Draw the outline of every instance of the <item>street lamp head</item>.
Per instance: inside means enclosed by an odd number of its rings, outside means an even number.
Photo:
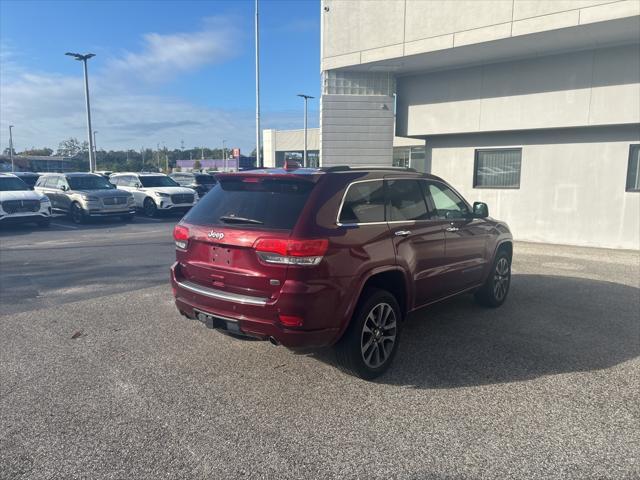
[[[309,95],[301,94],[297,94],[297,96],[305,99],[314,99],[315,97]]]
[[[81,61],[87,60],[95,56],[95,54],[91,53],[89,53],[84,55],[77,53],[70,52],[66,52],[65,55],[70,56],[75,58],[76,60]]]

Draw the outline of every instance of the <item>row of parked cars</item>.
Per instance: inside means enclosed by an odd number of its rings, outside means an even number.
[[[119,217],[124,221],[131,221],[138,210],[151,218],[163,212],[176,212],[185,213],[203,196],[207,193],[216,182],[215,176],[209,174],[184,172],[167,175],[161,173],[145,172],[115,173],[108,176],[102,174],[81,172],[73,173],[50,173],[40,174],[29,172],[0,173],[0,223],[17,222],[34,222],[44,227],[49,225],[52,213],[66,213],[74,223],[84,223],[88,218],[111,217]]]

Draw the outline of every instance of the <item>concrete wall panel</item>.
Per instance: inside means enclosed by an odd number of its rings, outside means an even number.
[[[611,3],[611,0],[514,0],[514,7],[513,20],[519,20],[533,17],[544,16],[556,13],[588,7],[601,4]]]
[[[640,249],[640,194],[636,192],[625,192],[625,184],[630,144],[640,143],[640,125],[529,132],[447,136],[427,139],[427,154],[430,158],[431,172],[446,179],[470,201],[483,201],[488,203],[491,215],[508,222],[516,239],[534,241],[602,247]],[[521,184],[519,189],[473,189],[474,152],[476,148],[497,147],[502,146],[522,146]]]
[[[598,50],[594,51],[593,84],[590,106],[589,125],[638,122],[640,118],[640,44],[626,47]]]
[[[474,29],[512,21],[512,0],[459,0],[455,1],[445,0],[408,0],[406,4],[406,14],[405,37],[406,42],[457,32]]]
[[[400,78],[398,79],[397,134],[403,136],[434,135],[471,132],[574,127],[578,126],[635,123],[640,122],[640,45],[634,45],[582,51],[564,54]]]

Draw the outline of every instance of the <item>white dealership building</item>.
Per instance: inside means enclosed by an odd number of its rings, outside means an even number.
[[[321,42],[322,93],[317,148],[321,165],[405,165],[446,178],[470,201],[488,202],[492,216],[508,221],[516,239],[580,245],[640,249],[640,0],[321,0],[322,37]],[[401,162],[397,157],[398,137],[404,137],[408,147],[424,148],[424,152]],[[265,133],[265,158],[272,163],[279,149],[270,139],[286,136],[286,132]],[[287,150],[301,150],[294,144],[288,144]]]

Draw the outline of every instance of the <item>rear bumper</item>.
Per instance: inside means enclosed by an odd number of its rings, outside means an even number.
[[[281,298],[274,300],[230,294],[200,286],[194,288],[193,284],[180,277],[179,264],[175,263],[171,268],[171,279],[176,305],[179,311],[188,318],[195,319],[197,316],[194,309],[220,318],[233,320],[238,322],[241,334],[261,339],[275,338],[282,345],[289,348],[311,348],[328,346],[336,342],[341,329],[336,326],[329,326],[325,328],[288,328],[279,323],[278,314],[284,305],[289,312],[291,302],[291,298]],[[308,299],[303,295],[298,299],[301,304],[309,304]]]

